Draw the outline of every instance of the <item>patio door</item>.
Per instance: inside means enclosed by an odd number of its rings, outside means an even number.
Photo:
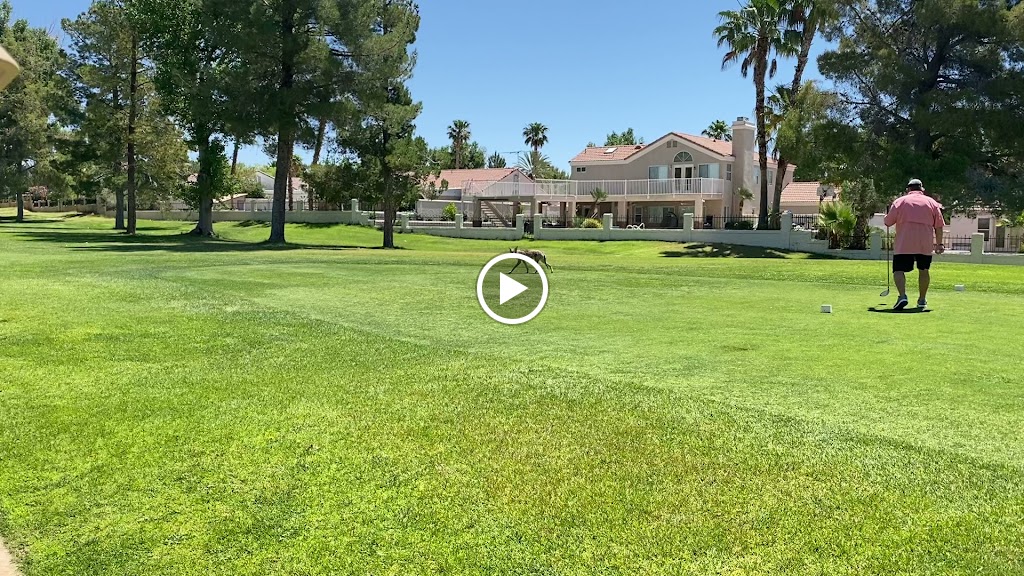
[[[690,164],[685,165],[678,165],[674,166],[675,192],[680,193],[687,193],[692,192],[694,188],[694,184],[692,180],[694,177],[694,166]]]

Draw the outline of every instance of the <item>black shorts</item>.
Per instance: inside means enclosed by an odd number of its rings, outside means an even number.
[[[897,254],[893,256],[893,272],[911,272],[914,268],[915,262],[919,270],[929,270],[933,259],[933,255],[915,254]]]

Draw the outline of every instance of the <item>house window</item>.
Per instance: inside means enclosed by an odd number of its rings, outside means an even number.
[[[720,179],[720,164],[702,164],[698,166],[698,177],[703,178]]]
[[[669,167],[666,165],[662,165],[658,166],[649,166],[649,179],[654,180],[661,180],[668,179],[669,173]]]
[[[684,151],[677,154],[674,159],[674,163],[693,163],[693,156],[688,152]]]
[[[984,241],[988,242],[991,229],[991,218],[978,218],[978,231],[984,234]]]
[[[727,164],[726,167],[726,178],[727,182],[732,180],[732,175],[733,165],[731,164]]]
[[[666,148],[677,148],[679,144],[678,141],[673,141],[666,142]]]
[[[771,169],[767,169],[768,180],[769,184],[774,184],[775,171]]]
[[[586,172],[586,167],[577,167],[576,170],[576,172]]]

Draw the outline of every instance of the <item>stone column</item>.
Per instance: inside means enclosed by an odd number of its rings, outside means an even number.
[[[881,232],[878,228],[871,230],[869,247],[872,259],[880,260],[883,252],[883,241]]]
[[[455,216],[455,228],[458,230],[462,230],[464,223],[464,215],[461,213],[457,213]]]
[[[972,234],[971,242],[971,260],[980,261],[983,259],[984,249],[984,234],[979,232]]]
[[[472,227],[482,227],[482,220],[481,201],[478,199],[473,199]]]
[[[410,217],[408,213],[400,214],[401,233],[407,233],[411,232],[410,221]]]
[[[782,248],[789,249],[791,246],[791,239],[793,227],[793,216],[792,212],[787,210],[781,214],[780,227],[779,234],[780,232],[780,239],[782,243]]]

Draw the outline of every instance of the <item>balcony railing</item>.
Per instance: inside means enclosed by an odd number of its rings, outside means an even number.
[[[463,198],[475,197],[496,198],[539,198],[550,201],[560,198],[570,201],[583,197],[590,199],[594,191],[600,189],[613,201],[623,199],[637,201],[649,199],[688,198],[722,198],[727,187],[727,180],[704,178],[683,179],[641,180],[541,180],[534,182],[499,182],[471,181],[464,184]]]

